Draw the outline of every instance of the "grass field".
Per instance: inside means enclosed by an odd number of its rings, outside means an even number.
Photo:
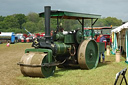
[[[125,58],[121,57],[121,61],[120,63],[116,63],[115,61],[115,57],[114,55],[108,56],[106,56],[106,62],[104,63],[100,63],[96,69],[89,70],[73,69],[64,69],[56,68],[55,74],[51,77],[47,78],[37,78],[25,77],[21,74],[20,69],[20,68],[17,64],[21,58],[24,53],[24,50],[27,48],[31,48],[31,43],[20,43],[16,44],[11,44],[11,46],[10,47],[6,47],[6,44],[0,44],[0,85],[113,85],[115,81],[115,77],[117,72],[121,71],[123,69],[128,67],[128,64],[125,63]],[[128,80],[128,73],[126,73],[126,77]],[[125,85],[124,83],[121,85]]]

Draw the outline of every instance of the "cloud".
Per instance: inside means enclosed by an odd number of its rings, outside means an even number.
[[[30,12],[34,12],[39,13],[43,11],[44,11],[44,6],[48,6],[47,5],[51,6],[53,10],[59,10],[57,9],[61,10],[68,11],[87,13],[98,14],[103,16],[101,17],[106,17],[110,16],[119,18],[125,21],[126,20],[128,20],[127,18],[128,14],[128,13],[127,9],[128,10],[127,6],[128,0],[97,0],[99,1],[93,0],[1,0],[0,7],[0,11],[2,16],[10,15],[12,14],[19,13],[28,14]]]

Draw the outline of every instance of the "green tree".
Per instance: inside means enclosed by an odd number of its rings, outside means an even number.
[[[38,14],[33,12],[32,12],[28,14],[27,17],[28,21],[35,22],[33,23],[38,23],[40,20],[40,18]]]
[[[102,18],[98,20],[94,26],[102,27],[105,26],[112,26],[110,25],[114,26],[118,26],[122,25],[122,20],[118,19],[114,17],[108,17],[106,18]]]
[[[51,30],[56,30],[57,28],[57,19],[51,19],[50,23],[51,27],[50,25]]]
[[[37,24],[36,32],[44,32],[45,30],[44,19],[41,19]]]
[[[17,19],[20,26],[20,29],[22,29],[22,24],[26,22],[27,20],[26,16],[23,14],[16,14],[13,16]]]
[[[66,19],[62,21],[64,30],[70,31],[76,29],[80,28],[80,26],[77,20],[66,20]]]
[[[104,20],[106,20],[106,24],[104,25],[111,26],[109,25],[118,26],[122,24],[122,20],[120,20],[114,17],[108,17]]]
[[[105,24],[107,23],[105,18],[100,18],[102,19],[98,19],[98,20],[95,24],[95,25],[93,26],[98,27],[109,26]]]
[[[9,16],[5,17],[5,18],[3,22],[5,24],[7,25],[4,25],[3,29],[16,28],[20,28],[20,26],[17,19],[13,16]]]
[[[33,22],[30,21],[25,23],[21,26],[23,27],[29,31],[29,32],[34,33],[37,31],[37,24]],[[26,30],[22,31],[25,32],[25,31]]]
[[[3,21],[5,17],[1,16],[0,17],[0,22]]]
[[[2,20],[0,23],[0,32],[4,30],[5,29],[6,31],[5,27],[6,25]]]
[[[9,28],[9,29],[3,31],[6,32],[11,32],[18,33],[22,33],[22,29],[13,28]]]

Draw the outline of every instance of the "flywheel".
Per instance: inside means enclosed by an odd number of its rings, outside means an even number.
[[[78,51],[78,60],[79,66],[83,69],[89,69],[96,68],[98,63],[99,58],[98,55],[98,48],[97,43],[93,40],[85,40],[82,42],[81,43],[79,46]]]

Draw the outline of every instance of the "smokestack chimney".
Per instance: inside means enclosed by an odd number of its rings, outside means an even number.
[[[51,10],[51,6],[45,6],[44,11],[45,9],[44,17],[45,15],[45,39],[46,43],[51,43],[51,39],[50,26],[50,16]]]

